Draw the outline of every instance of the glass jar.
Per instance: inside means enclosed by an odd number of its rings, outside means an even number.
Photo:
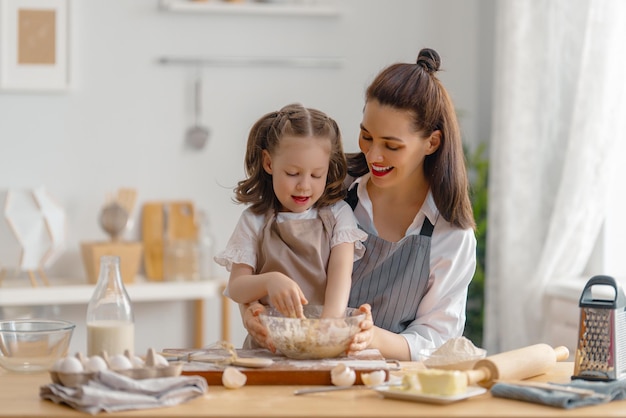
[[[198,246],[196,240],[188,239],[171,239],[166,241],[164,246],[163,275],[165,281],[194,281],[198,280]]]
[[[210,220],[208,213],[202,210],[198,211],[199,227],[198,250],[198,270],[200,280],[208,280],[216,278],[214,268],[215,264],[214,257],[214,252],[216,244],[212,231]]]
[[[134,352],[134,316],[131,302],[123,283],[120,271],[120,256],[102,256],[100,260],[100,269],[97,284],[91,299],[88,304],[86,321],[87,329],[87,352],[89,356],[100,355],[105,352],[110,356],[117,354],[124,354],[125,349]]]

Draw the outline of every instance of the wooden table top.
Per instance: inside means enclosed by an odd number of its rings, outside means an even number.
[[[372,390],[359,389],[294,396],[293,392],[303,386],[248,386],[235,390],[225,389],[221,386],[211,385],[205,396],[174,407],[130,411],[107,414],[113,417],[331,417],[509,417],[626,417],[626,401],[616,401],[606,404],[567,410],[529,403],[492,397],[490,392],[458,402],[444,405],[389,399]],[[0,371],[0,417],[70,417],[87,415],[62,405],[39,399],[39,387],[50,382],[49,373],[19,374]],[[548,373],[532,380],[568,383],[573,370],[573,363],[567,362],[558,364]],[[420,366],[415,363],[402,363],[402,368],[406,370]]]

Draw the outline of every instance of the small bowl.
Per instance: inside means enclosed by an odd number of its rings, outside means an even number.
[[[463,353],[443,354],[438,354],[435,352],[439,349],[429,348],[431,349],[422,349],[419,353],[420,359],[427,368],[433,369],[456,370],[471,370],[477,361],[486,357],[487,350],[481,348],[477,348],[474,354]]]
[[[334,358],[346,352],[352,339],[360,330],[359,323],[365,318],[365,314],[353,308],[347,308],[343,318],[320,318],[323,306],[319,305],[304,305],[304,319],[283,317],[275,308],[270,308],[265,312],[259,315],[261,321],[265,325],[276,348],[287,357],[295,359],[309,359]]]
[[[0,366],[10,371],[24,373],[45,371],[50,369],[56,361],[66,355],[73,332],[75,324],[61,320],[35,319],[20,319],[16,320],[0,320]]]

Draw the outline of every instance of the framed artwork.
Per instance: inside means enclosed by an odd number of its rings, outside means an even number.
[[[0,0],[0,90],[35,91],[63,91],[69,87],[69,32],[68,28],[69,0]]]

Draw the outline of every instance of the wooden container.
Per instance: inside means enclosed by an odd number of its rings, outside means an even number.
[[[99,275],[100,263],[100,258],[105,255],[112,255],[120,257],[120,271],[124,284],[133,283],[138,272],[142,258],[143,246],[141,242],[121,242],[85,242],[81,243],[81,249],[83,260],[89,283],[96,283]]]

